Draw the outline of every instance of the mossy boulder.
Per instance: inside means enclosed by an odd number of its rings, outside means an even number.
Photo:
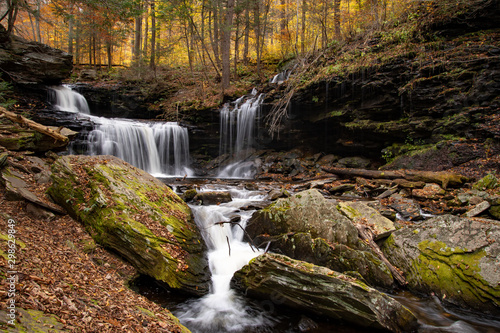
[[[349,275],[362,278],[364,282],[370,285],[389,289],[393,287],[394,281],[391,273],[388,268],[372,251],[366,250],[353,249],[343,244],[332,244],[321,238],[317,238],[313,239],[309,233],[296,233],[294,234],[287,234],[276,237],[271,237],[262,235],[254,239],[255,244],[265,244],[271,241],[270,251],[277,252],[296,259],[316,264]]]
[[[189,207],[167,186],[149,174],[113,156],[64,156],[55,161],[52,167],[52,185],[48,190],[51,197],[68,211],[71,216],[83,223],[96,242],[119,253],[142,273],[164,282],[172,288],[186,291],[193,294],[204,294],[208,292],[209,284],[208,262],[205,256],[206,246],[194,221]]]
[[[310,233],[313,238],[321,237],[330,242],[339,243],[352,247],[357,247],[359,243],[357,229],[350,220],[338,212],[334,203],[325,199],[321,193],[315,189],[300,192],[288,198],[283,198],[276,201],[266,208],[255,213],[250,220],[246,229],[250,236],[254,237],[260,234],[268,234],[272,236],[294,232],[301,232]]]
[[[249,296],[272,301],[277,304],[283,304],[304,311],[370,328],[388,330],[394,332],[410,332],[418,326],[416,318],[409,310],[392,298],[370,287],[356,279],[323,267],[295,260],[285,256],[274,254],[265,254],[251,260],[250,263],[235,273],[231,281],[231,286]]]
[[[344,272],[358,271],[369,284],[386,287],[390,287],[393,282],[392,275],[386,265],[382,262],[378,258],[366,244],[360,241],[357,229],[354,224],[337,210],[336,203],[328,200],[316,189],[300,192],[288,198],[282,198],[265,208],[253,214],[246,228],[247,233],[257,246],[270,242],[270,250],[288,255],[296,259],[303,260]]]
[[[449,215],[435,217],[416,225],[405,227],[393,233],[384,244],[382,249],[389,261],[404,272],[410,289],[419,292],[428,294],[433,293],[439,297],[445,302],[459,306],[473,308],[494,315],[500,315],[500,225],[492,221],[482,221]]]
[[[473,188],[477,190],[481,190],[494,189],[500,187],[500,182],[496,176],[496,175],[495,175],[491,173],[481,179],[473,185]]]

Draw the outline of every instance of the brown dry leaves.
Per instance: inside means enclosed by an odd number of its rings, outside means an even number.
[[[0,187],[0,210],[16,221],[18,239],[26,244],[26,249],[17,248],[18,276],[16,305],[21,308],[39,310],[57,316],[69,332],[181,332],[179,326],[172,321],[167,310],[139,295],[126,287],[127,281],[138,273],[133,267],[99,247],[88,253],[84,252],[85,243],[90,242],[90,237],[79,224],[68,216],[58,217],[52,222],[46,222],[35,219],[26,213],[24,202],[5,201],[5,190]],[[7,230],[7,218],[3,215],[0,219],[0,231],[4,234]],[[0,257],[2,275],[6,275],[7,265],[5,258]],[[7,293],[0,293],[1,307],[5,311]],[[155,314],[153,318],[139,308],[147,309]],[[2,279],[0,289],[6,290],[6,280]]]

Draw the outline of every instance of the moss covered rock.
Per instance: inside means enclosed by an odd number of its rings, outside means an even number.
[[[113,156],[66,156],[58,159],[52,166],[52,185],[49,189],[50,196],[68,211],[70,215],[83,223],[96,242],[119,253],[142,273],[164,282],[172,288],[180,289],[195,294],[204,294],[208,292],[209,282],[208,264],[205,255],[206,246],[194,221],[189,207],[167,186],[149,174]]]
[[[264,254],[254,259],[240,270],[235,273],[231,282],[232,287],[244,292],[250,296],[265,299],[301,310],[310,312],[338,320],[346,321],[361,326],[388,330],[394,332],[411,332],[417,325],[417,320],[411,312],[394,299],[368,286],[357,279],[338,273],[327,268],[295,260],[285,256],[273,254]]]
[[[354,224],[338,211],[335,203],[324,198],[319,191],[313,189],[300,192],[288,198],[281,198],[266,208],[256,212],[249,221],[246,230],[257,246],[269,242],[271,251],[283,253],[297,259],[328,267],[342,272],[355,271],[359,272],[368,283],[385,287],[391,286],[393,282],[392,276],[386,265],[382,262],[378,258],[367,245],[359,240],[358,232]]]
[[[364,282],[370,285],[386,288],[392,288],[394,281],[392,275],[388,268],[372,251],[366,250],[354,249],[342,244],[332,244],[321,238],[317,238],[313,239],[309,233],[298,233],[290,235],[282,235],[278,237],[272,237],[260,236],[254,240],[258,244],[264,244],[271,241],[270,250],[280,253],[298,260],[306,261],[318,265],[349,275],[361,277]]]
[[[427,220],[417,225],[405,227],[392,234],[384,244],[382,249],[389,260],[403,271],[408,282],[409,287],[415,291],[426,293],[434,293],[444,301],[455,305],[477,309],[493,315],[500,315],[500,225],[493,222],[486,222],[449,215],[444,215]]]

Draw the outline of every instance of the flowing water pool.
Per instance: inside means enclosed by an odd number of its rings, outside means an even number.
[[[141,294],[166,307],[176,315],[184,325],[194,332],[204,333],[217,332],[328,332],[353,333],[374,332],[374,330],[360,327],[355,327],[351,324],[331,321],[285,307],[276,300],[250,300],[232,290],[229,285],[233,273],[245,265],[252,258],[264,252],[264,249],[256,249],[243,241],[244,235],[243,229],[257,207],[268,203],[267,194],[269,190],[283,184],[253,183],[235,180],[231,181],[192,179],[181,181],[173,179],[163,180],[179,193],[189,187],[195,187],[198,192],[209,191],[230,192],[233,201],[217,205],[191,205],[195,219],[207,244],[210,269],[212,273],[212,288],[209,294],[201,298],[191,298],[159,287],[153,280],[143,277],[137,281],[136,288]],[[500,322],[483,318],[479,315],[454,312],[443,307],[436,297],[420,298],[405,291],[392,296],[414,312],[421,324],[419,332],[444,332],[487,333],[500,332]]]

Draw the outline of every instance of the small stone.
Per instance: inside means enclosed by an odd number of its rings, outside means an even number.
[[[487,210],[491,207],[490,203],[486,201],[483,201],[475,206],[474,208],[466,212],[465,214],[467,217],[471,217],[476,216],[482,213]]]

